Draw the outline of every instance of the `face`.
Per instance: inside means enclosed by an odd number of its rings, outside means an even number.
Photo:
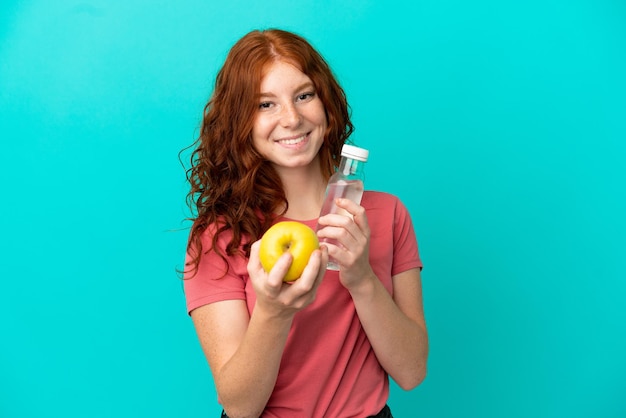
[[[319,165],[317,156],[324,139],[327,123],[324,106],[318,96],[310,78],[293,65],[280,61],[275,61],[269,67],[261,82],[259,101],[252,134],[255,149],[275,166],[278,171],[285,168],[311,167],[313,163]]]

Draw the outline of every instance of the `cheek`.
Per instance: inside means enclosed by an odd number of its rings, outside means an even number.
[[[272,130],[270,122],[267,118],[260,116],[255,119],[253,126],[252,133],[254,141],[266,139],[268,137]]]
[[[328,122],[327,121],[326,112],[324,107],[322,103],[320,102],[315,112],[316,116],[316,122],[317,124],[322,126],[327,129]]]
[[[326,115],[324,114],[326,113],[322,113],[322,115],[319,120],[318,125],[320,126],[320,130],[323,132],[325,139],[329,132],[329,127]]]
[[[256,151],[265,158],[268,158],[268,147],[270,146],[269,142],[274,125],[266,118],[261,117],[257,117],[253,125],[252,134],[252,144]]]

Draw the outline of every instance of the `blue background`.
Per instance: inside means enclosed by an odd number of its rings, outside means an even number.
[[[219,410],[209,372],[185,309],[181,283],[174,270],[181,267],[187,234],[184,174],[176,153],[194,140],[216,73],[231,45],[248,30],[278,26],[306,36],[330,62],[352,103],[356,143],[370,149],[366,185],[400,195],[412,214],[424,262],[424,300],[431,341],[428,378],[411,393],[393,387],[390,403],[397,417],[625,417],[626,376],[626,277],[624,273],[626,118],[626,4],[620,0],[438,1],[209,1],[3,1],[0,7],[0,238],[0,417],[148,417],[218,416]]]

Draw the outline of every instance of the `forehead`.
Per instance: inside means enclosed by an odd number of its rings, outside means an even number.
[[[299,66],[287,61],[281,60],[274,60],[266,65],[263,70],[260,86],[261,92],[281,88],[296,87],[303,84],[312,82],[308,76],[302,72]]]

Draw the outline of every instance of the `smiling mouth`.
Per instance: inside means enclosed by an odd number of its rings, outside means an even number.
[[[302,142],[308,137],[308,133],[294,138],[288,138],[277,140],[278,143],[284,145],[296,145]]]

